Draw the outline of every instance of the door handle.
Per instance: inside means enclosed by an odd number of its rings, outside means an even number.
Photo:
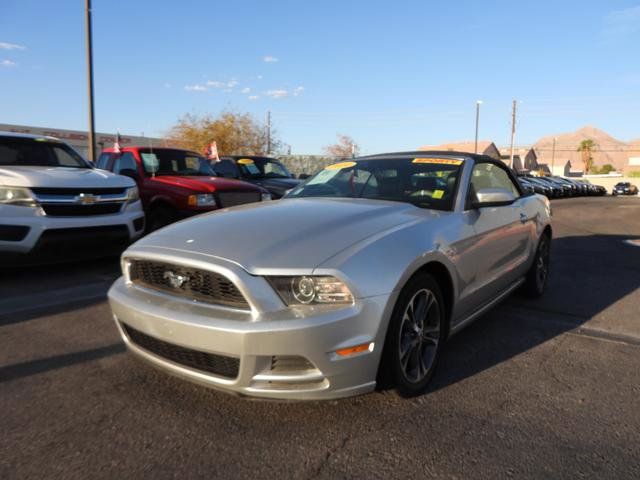
[[[526,214],[522,213],[520,213],[520,222],[524,224],[525,223],[526,223],[528,219]]]

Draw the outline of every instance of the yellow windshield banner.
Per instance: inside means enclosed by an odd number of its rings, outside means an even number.
[[[444,194],[444,191],[442,190],[435,190],[432,195],[432,198],[437,199],[442,199]]]
[[[416,158],[411,162],[418,164],[418,163],[423,164],[436,164],[457,165],[461,165],[463,162],[463,160],[454,159],[438,158]]]
[[[246,158],[242,158],[237,161],[238,164],[245,165],[249,165],[254,163],[255,162],[251,159]]]
[[[342,163],[338,163],[330,165],[325,168],[325,170],[339,170],[355,166],[357,162],[340,162]]]

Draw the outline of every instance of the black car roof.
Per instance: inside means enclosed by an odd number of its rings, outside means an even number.
[[[363,156],[354,158],[354,160],[376,160],[419,157],[424,156],[431,156],[435,155],[443,157],[453,157],[457,158],[461,157],[474,159],[476,161],[489,161],[496,162],[497,160],[487,155],[471,153],[467,152],[449,151],[435,150],[421,150],[417,151],[395,152]]]

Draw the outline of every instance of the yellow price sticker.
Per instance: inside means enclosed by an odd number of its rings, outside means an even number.
[[[432,198],[436,199],[440,199],[443,197],[444,193],[444,191],[442,190],[435,190],[432,195]]]
[[[255,162],[251,159],[246,158],[242,158],[237,161],[238,164],[245,165],[249,165],[254,163]]]
[[[422,164],[436,164],[457,165],[461,165],[463,162],[463,160],[454,159],[436,158],[415,158],[411,163]]]
[[[338,163],[330,165],[325,168],[325,170],[339,170],[355,166],[357,162],[340,162],[342,163]]]

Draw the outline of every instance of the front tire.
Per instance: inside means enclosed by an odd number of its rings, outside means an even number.
[[[446,336],[446,311],[441,291],[435,279],[427,273],[418,273],[407,284],[402,291],[395,306],[387,333],[380,369],[382,385],[394,385],[401,396],[410,397],[424,393],[434,373]]]

